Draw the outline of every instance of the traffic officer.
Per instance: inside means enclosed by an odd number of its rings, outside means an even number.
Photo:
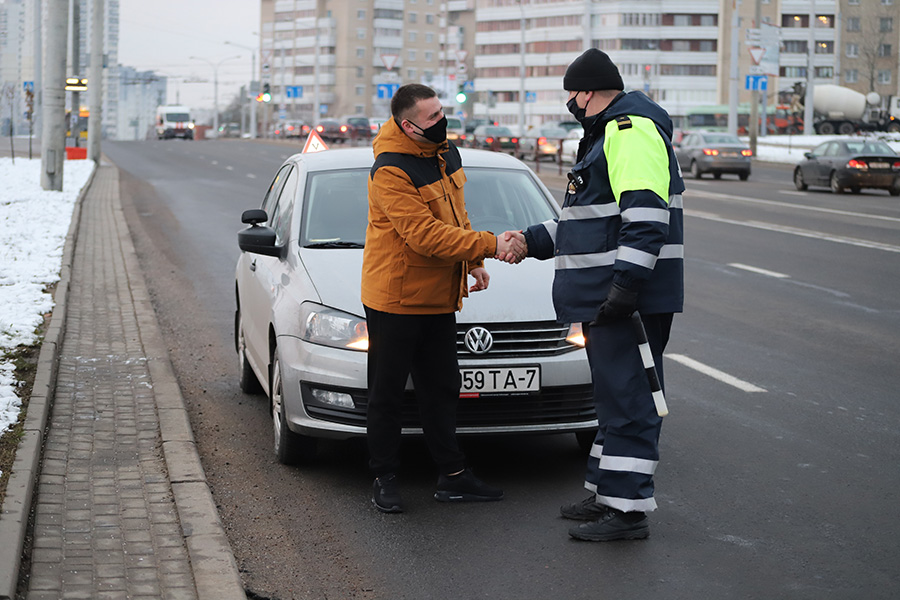
[[[623,80],[607,53],[590,48],[568,66],[562,86],[569,92],[567,108],[584,127],[560,219],[533,226],[524,231],[529,256],[555,260],[553,299],[559,322],[583,322],[599,427],[589,458],[585,486],[592,493],[586,500],[560,508],[563,517],[585,522],[568,531],[576,539],[592,541],[645,538],[650,534],[646,513],[656,509],[653,476],[658,463],[658,440],[662,419],[657,415],[630,316],[638,309],[646,330],[651,350],[662,384],[662,354],[668,341],[673,315],[683,310],[683,220],[681,195],[685,186],[670,142],[674,127],[667,113],[640,91],[624,92]]]

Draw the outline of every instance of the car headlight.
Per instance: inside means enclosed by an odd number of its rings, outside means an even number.
[[[583,348],[586,343],[581,323],[574,323],[569,326],[569,330],[566,337],[566,341],[573,345]]]
[[[368,351],[368,338],[367,325],[365,320],[345,312],[311,303],[304,303],[301,307],[301,339],[312,343],[331,347],[344,348],[361,351]]]

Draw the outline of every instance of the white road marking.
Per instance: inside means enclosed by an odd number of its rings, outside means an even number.
[[[234,169],[234,167],[232,166],[226,166],[226,170],[233,171]]]
[[[681,364],[713,378],[725,384],[730,385],[748,393],[767,392],[765,389],[739,379],[724,372],[699,362],[686,356],[679,354],[666,354],[665,356]]]
[[[211,163],[213,165],[218,165],[218,161],[216,160],[212,160]]]
[[[789,275],[743,264],[739,263],[730,263],[727,265],[735,268],[744,270],[763,275],[776,278],[789,278]]]
[[[254,179],[258,177],[256,175],[252,173],[248,173],[246,176],[249,178]]]

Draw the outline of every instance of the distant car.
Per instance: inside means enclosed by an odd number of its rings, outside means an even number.
[[[511,154],[515,154],[518,141],[509,128],[504,126],[486,125],[481,125],[475,129],[471,135],[470,142],[470,146],[475,148],[500,151]]]
[[[285,138],[305,138],[309,134],[311,127],[302,120],[288,120],[284,125],[283,129]]]
[[[245,211],[241,219],[252,226],[237,234],[241,252],[235,271],[236,312],[234,322],[240,389],[269,395],[277,460],[287,463],[314,457],[317,438],[343,439],[366,435],[367,382],[366,377],[367,325],[360,297],[360,280],[367,221],[367,183],[374,160],[373,149],[361,147],[292,155],[279,168],[259,209]],[[457,425],[458,434],[483,435],[574,432],[583,449],[592,446],[597,425],[581,323],[558,324],[552,301],[553,261],[525,260],[517,266],[490,260],[491,290],[470,295],[456,319],[461,388]],[[529,168],[511,156],[462,148],[467,211],[474,230],[499,232],[522,229],[531,224],[559,218],[560,208],[550,193]],[[413,391],[408,388],[401,417],[403,435],[422,435]]]
[[[562,143],[562,160],[564,163],[573,164],[576,162],[577,152],[579,144],[584,135],[584,132],[582,128],[572,128],[568,133],[565,140]]]
[[[447,138],[452,141],[458,146],[463,146],[466,139],[467,139],[467,135],[464,123],[461,119],[457,117],[447,116]]]
[[[347,138],[347,126],[336,119],[321,119],[316,126],[315,129],[324,142],[331,144],[343,143]]]
[[[477,127],[483,125],[495,125],[494,121],[486,118],[474,118],[466,120],[465,127],[466,133],[470,134],[474,132]]]
[[[736,136],[723,133],[695,132],[685,135],[680,144],[674,144],[674,149],[682,170],[689,171],[695,179],[699,179],[706,173],[710,173],[718,180],[723,173],[736,174],[743,181],[747,180],[751,173],[751,162],[752,152],[750,148]]]
[[[219,126],[218,137],[223,138],[235,138],[240,137],[241,133],[241,127],[240,123],[234,122],[229,122],[223,124]]]
[[[556,160],[562,140],[568,135],[568,130],[555,126],[530,127],[519,139],[518,150],[517,154],[520,159],[535,159],[548,158],[552,160]]]
[[[823,143],[804,155],[805,159],[795,167],[793,178],[797,190],[805,190],[810,186],[828,186],[836,195],[847,190],[857,194],[863,188],[885,189],[893,196],[900,196],[900,156],[887,144],[879,140],[859,140],[835,140]]]
[[[583,129],[581,124],[577,121],[561,121],[556,124],[557,127],[565,129],[569,131],[577,129]]]
[[[382,126],[390,117],[386,118],[380,117],[370,117],[369,120],[370,129],[373,137],[376,135]]]
[[[371,128],[368,117],[357,115],[344,117],[341,122],[347,128],[344,132],[346,135],[346,141],[367,141],[374,137]]]

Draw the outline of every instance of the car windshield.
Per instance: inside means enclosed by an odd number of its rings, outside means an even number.
[[[861,142],[846,142],[845,145],[848,153],[853,155],[868,154],[876,154],[896,155],[896,153],[891,147],[884,143],[879,141],[873,141]]]
[[[171,121],[179,122],[184,121],[188,121],[190,118],[188,113],[166,113],[166,120]]]
[[[741,140],[737,136],[727,135],[704,135],[703,137],[704,143],[711,144],[731,144],[738,145],[742,144]]]
[[[511,136],[512,134],[510,129],[506,127],[495,127],[486,127],[484,132],[488,135]]]
[[[352,125],[357,126],[368,126],[369,124],[368,119],[363,117],[357,117],[355,118],[349,118],[347,122]]]
[[[360,248],[364,245],[368,212],[367,185],[370,169],[351,169],[310,174],[306,188],[302,219],[300,242],[302,247],[323,248]],[[501,233],[508,230],[521,230],[531,225],[555,218],[556,214],[542,190],[527,172],[473,167],[465,169],[467,181],[464,188],[467,212],[474,230]]]
[[[462,129],[463,127],[462,121],[458,118],[452,117],[447,117],[447,125],[448,129]]]
[[[560,128],[546,128],[540,130],[540,135],[544,137],[555,139],[559,139],[564,138],[568,135],[568,131],[564,129]]]

